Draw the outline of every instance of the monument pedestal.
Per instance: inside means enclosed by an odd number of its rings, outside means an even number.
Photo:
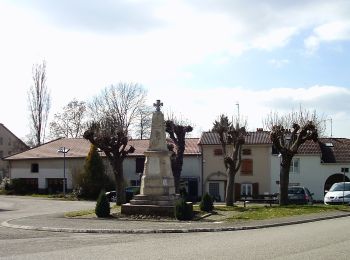
[[[170,153],[167,147],[165,135],[165,130],[164,117],[160,109],[160,103],[158,100],[156,105],[157,109],[153,114],[152,119],[151,137],[149,147],[145,154],[146,157],[144,170],[141,182],[140,194],[135,196],[129,203],[121,205],[121,214],[134,215],[132,214],[143,215],[153,215],[174,217],[174,212],[175,204],[179,196],[175,194],[174,178],[173,178],[170,161]]]

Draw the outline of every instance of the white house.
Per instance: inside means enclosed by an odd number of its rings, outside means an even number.
[[[73,189],[74,183],[74,175],[83,168],[84,162],[90,148],[90,144],[87,140],[80,138],[72,139],[62,138],[42,145],[38,147],[4,158],[9,164],[10,178],[22,178],[33,191],[46,192],[62,191],[63,183],[63,169],[64,161],[63,154],[57,152],[60,147],[65,147],[70,149],[66,156],[66,172],[67,190]],[[300,147],[299,152],[294,157],[290,172],[290,185],[299,185],[307,187],[314,195],[314,200],[322,200],[325,192],[333,183],[349,179],[349,173],[342,174],[350,168],[350,139],[340,138],[320,138],[319,142],[308,141]],[[225,197],[227,179],[223,162],[222,152],[218,137],[215,133],[204,132],[200,139],[192,138],[186,139],[186,146],[181,182],[193,200],[205,193],[208,192],[223,201]],[[237,174],[235,181],[236,199],[245,194],[253,197],[259,194],[279,192],[280,157],[274,151],[268,132],[258,128],[258,131],[248,133],[242,152],[242,163],[241,168]],[[139,185],[145,159],[144,152],[148,147],[149,140],[131,140],[129,144],[135,147],[136,151],[124,160],[124,175],[129,186]],[[107,173],[112,176],[109,164],[105,158]]]
[[[318,142],[308,141],[300,147],[298,154],[294,156],[290,171],[290,185],[298,185],[307,187],[314,194],[313,198],[319,201],[323,200],[325,190],[329,189],[333,183],[340,182],[344,180],[349,181],[349,175],[348,170],[350,167],[350,139],[342,138],[320,138]],[[271,159],[271,192],[278,192],[279,184],[280,159],[277,154],[272,154]]]
[[[90,148],[90,142],[81,138],[61,138],[23,152],[5,158],[9,163],[10,178],[13,179],[19,178],[23,179],[33,192],[58,192],[63,190],[63,177],[65,174],[66,182],[66,189],[71,190],[74,186],[76,173],[82,170],[84,165],[85,160]],[[183,178],[183,184],[187,186],[188,190],[193,196],[197,196],[201,194],[201,190],[199,186],[201,179],[201,156],[197,145],[199,138],[191,138],[186,140],[186,147],[182,174]],[[149,140],[132,140],[128,143],[135,147],[135,152],[129,156],[124,160],[124,176],[129,185],[139,185],[140,178],[143,171],[145,157],[144,152],[148,147]],[[104,159],[107,172],[112,177],[111,168],[103,153],[100,153]],[[65,155],[57,151],[62,147],[70,150]],[[66,167],[64,172],[64,163]]]

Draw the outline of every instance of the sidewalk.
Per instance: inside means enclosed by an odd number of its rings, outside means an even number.
[[[177,233],[200,232],[210,232],[231,231],[255,229],[297,224],[350,216],[349,212],[334,211],[317,214],[301,215],[290,217],[256,221],[242,221],[232,222],[216,221],[205,219],[198,221],[155,220],[123,220],[117,219],[79,218],[66,218],[61,214],[54,214],[34,216],[9,220],[0,224],[5,227],[43,231],[61,232],[84,233]]]

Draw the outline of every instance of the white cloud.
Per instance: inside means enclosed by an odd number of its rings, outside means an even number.
[[[312,35],[305,39],[304,43],[306,48],[311,52],[313,52],[317,50],[319,46],[322,42],[327,42],[345,40],[349,40],[350,38],[350,20],[346,21],[335,21],[326,23],[316,27],[313,31]]]
[[[339,137],[350,137],[350,135],[346,129],[350,129],[350,115],[345,112],[350,110],[350,104],[346,101],[350,99],[350,90],[345,88],[333,86],[314,86],[306,88],[276,88],[256,91],[247,89],[242,87],[222,87],[214,89],[195,89],[181,88],[174,86],[167,86],[170,88],[159,89],[155,91],[151,90],[149,94],[149,100],[161,99],[164,103],[164,110],[169,109],[175,113],[180,114],[185,118],[189,119],[195,126],[195,135],[199,136],[200,131],[211,129],[213,121],[222,113],[232,116],[237,115],[236,103],[239,102],[241,115],[247,117],[250,130],[262,127],[263,119],[272,111],[277,111],[282,114],[297,110],[301,106],[312,111],[316,110],[319,115],[324,117],[333,119],[333,135]],[[326,134],[330,134],[329,124]]]
[[[271,59],[267,62],[271,65],[276,68],[281,68],[286,65],[289,64],[290,61],[287,59]]]
[[[252,127],[261,127],[261,118],[272,109],[290,108],[289,104],[296,106],[300,101],[316,105],[327,103],[329,107],[323,109],[335,115],[343,110],[331,107],[326,97],[337,100],[341,91],[343,96],[349,96],[342,88],[329,89],[327,93],[325,87],[301,89],[278,89],[259,91],[250,90],[245,87],[237,88],[211,86],[211,89],[184,88],[177,83],[182,82],[195,85],[195,79],[201,77],[186,69],[192,66],[203,65],[214,57],[218,57],[214,63],[223,67],[238,55],[243,55],[250,50],[255,49],[272,51],[277,48],[287,47],[293,37],[306,30],[313,30],[305,45],[310,48],[316,48],[321,42],[349,38],[349,27],[348,6],[347,2],[329,1],[255,1],[253,5],[244,1],[208,1],[192,2],[180,1],[147,1],[146,5],[134,0],[115,8],[110,0],[105,6],[98,1],[76,1],[66,17],[63,7],[71,2],[66,1],[58,8],[61,2],[50,5],[53,1],[26,2],[22,5],[9,1],[0,1],[0,30],[2,34],[0,45],[0,85],[6,87],[6,96],[0,104],[0,111],[6,111],[11,107],[12,114],[5,113],[0,120],[21,137],[27,133],[26,91],[31,83],[31,68],[33,63],[47,59],[48,86],[52,91],[52,114],[68,103],[72,98],[87,99],[98,93],[104,86],[121,81],[135,81],[144,84],[150,91],[150,100],[161,98],[174,109],[181,107],[179,111],[204,129],[209,129],[213,120],[222,112],[233,113],[236,100],[240,102],[242,114],[246,111]],[[269,65],[281,67],[290,63],[287,59],[271,59]],[[94,7],[98,8],[90,21],[89,14]],[[86,5],[83,12],[79,12],[79,4]],[[107,14],[103,11],[107,8],[112,9]],[[306,96],[314,98],[302,100]]]

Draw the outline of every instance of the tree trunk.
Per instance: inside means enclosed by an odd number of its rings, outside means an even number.
[[[183,164],[183,159],[185,146],[184,145],[180,145],[178,149],[180,150],[177,153],[175,160],[176,165],[175,170],[173,173],[174,178],[174,182],[176,194],[179,194],[180,192],[180,183],[181,175]]]
[[[235,189],[234,185],[235,181],[235,175],[233,171],[228,170],[228,176],[226,192],[226,206],[232,206],[234,205],[235,197]]]
[[[115,165],[113,172],[115,177],[116,185],[116,191],[117,199],[116,204],[118,205],[122,205],[126,200],[125,189],[123,173],[123,169],[122,165]]]
[[[282,158],[282,161],[280,169],[280,199],[279,203],[282,207],[282,205],[287,205],[289,204],[288,195],[289,177],[289,174],[290,166],[292,158]]]
[[[175,192],[176,194],[180,194],[180,174],[173,174],[174,180]]]

